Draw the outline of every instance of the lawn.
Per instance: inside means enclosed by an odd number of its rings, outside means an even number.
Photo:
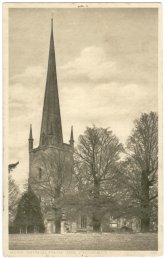
[[[137,233],[132,234],[102,233],[98,234],[96,233],[70,233],[66,234],[18,234],[11,234],[9,237],[9,249],[12,250],[124,250],[157,250],[158,248],[157,234],[153,233],[145,233],[147,234]]]

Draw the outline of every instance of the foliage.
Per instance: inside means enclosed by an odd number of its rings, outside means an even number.
[[[20,229],[24,231],[25,228],[26,233],[30,231],[35,231],[44,232],[44,226],[43,219],[40,207],[40,203],[38,199],[32,190],[31,187],[29,187],[27,192],[24,193],[19,202],[17,210],[17,214],[15,219],[14,224],[18,230]]]
[[[118,174],[118,170],[120,157],[120,153],[123,151],[123,147],[115,135],[113,135],[112,131],[108,129],[98,128],[94,126],[91,128],[87,127],[86,132],[85,130],[84,135],[80,135],[79,139],[79,143],[76,151],[75,152],[75,164],[74,179],[76,183],[76,190],[81,197],[82,194],[84,201],[85,205],[89,207],[92,211],[93,215],[93,227],[95,231],[100,231],[101,219],[108,209],[112,209],[112,205],[115,209],[115,204],[114,197],[116,190],[113,183],[117,180]]]
[[[153,205],[154,200],[158,195],[157,185],[158,169],[158,117],[156,113],[150,112],[149,114],[143,113],[139,119],[135,121],[135,126],[130,137],[127,142],[127,159],[123,163],[124,176],[122,179],[125,184],[129,197],[130,203],[136,203],[136,207],[138,204],[140,208],[141,223],[143,232],[149,231],[150,219],[152,215]],[[154,212],[156,211],[154,208]]]
[[[19,161],[15,163],[13,163],[8,165],[8,169],[9,173],[12,171],[14,170],[12,169],[15,169],[19,163]]]
[[[9,186],[9,223],[12,223],[15,217],[18,204],[20,196],[20,194],[19,189],[14,180],[15,179],[13,179],[11,174],[9,174],[9,180],[8,178]]]

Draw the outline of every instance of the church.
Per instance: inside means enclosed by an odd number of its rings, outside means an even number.
[[[56,230],[54,223],[54,214],[50,207],[56,208],[59,204],[57,203],[63,188],[68,189],[71,179],[73,167],[73,154],[74,146],[73,131],[73,127],[71,127],[71,133],[69,143],[64,143],[63,138],[61,118],[58,90],[56,67],[54,43],[53,28],[53,18],[51,21],[51,27],[50,46],[49,51],[47,75],[45,92],[41,127],[39,145],[37,148],[33,148],[33,141],[32,126],[30,127],[29,144],[29,183],[38,198],[39,198],[46,223],[46,228],[48,232],[54,232],[60,230],[60,226],[59,223],[56,223]]]
[[[59,99],[56,66],[54,42],[53,27],[53,19],[51,19],[51,30],[49,52],[47,73],[45,93],[44,100],[41,126],[39,144],[37,148],[33,148],[33,139],[32,126],[30,126],[29,143],[29,184],[40,201],[41,209],[43,214],[46,233],[56,233],[79,232],[85,232],[92,231],[91,217],[89,213],[80,211],[80,213],[76,212],[73,220],[69,221],[66,214],[67,214],[61,205],[61,199],[66,192],[70,190],[71,186],[73,167],[74,140],[73,135],[73,126],[71,129],[69,143],[64,143],[63,138]],[[132,221],[127,221],[122,218],[119,220],[114,220],[111,216],[110,218],[108,228],[115,230],[123,225],[134,225],[138,222],[133,218]],[[102,225],[103,231],[107,231],[107,225]],[[137,226],[135,226],[136,232],[137,230]]]

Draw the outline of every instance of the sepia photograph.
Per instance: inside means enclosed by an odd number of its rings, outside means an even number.
[[[162,118],[161,23],[161,3],[147,4],[141,3],[135,4],[69,3],[28,3],[6,3],[3,7],[3,35],[4,61],[3,68],[4,80],[3,84],[4,94],[4,190],[4,254],[10,256],[131,256],[153,256],[162,255]]]

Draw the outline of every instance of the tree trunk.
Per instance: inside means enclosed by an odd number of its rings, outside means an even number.
[[[60,203],[58,203],[56,204],[55,215],[55,233],[60,234],[61,232],[61,212]],[[59,188],[56,188],[56,199],[57,197],[56,202],[58,199],[59,197],[60,199],[61,190],[60,186]]]
[[[100,182],[98,180],[94,180],[94,203],[93,201],[94,207],[93,216],[92,221],[93,219],[93,228],[94,232],[100,232],[101,230],[101,226],[100,211],[99,199],[100,195]]]
[[[149,198],[149,182],[147,174],[147,172],[145,171],[142,172],[141,181],[141,190],[142,192],[141,207],[142,214],[141,219],[141,232],[146,233],[144,232],[149,232],[150,226],[150,215]]]

